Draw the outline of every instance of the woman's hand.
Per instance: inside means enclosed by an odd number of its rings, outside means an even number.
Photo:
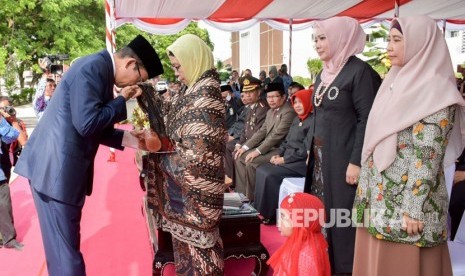
[[[284,158],[278,155],[275,155],[271,157],[270,163],[274,164],[275,165],[285,164],[284,163]]]
[[[356,165],[349,163],[346,173],[346,182],[351,185],[355,185],[358,183],[358,179],[360,174],[360,167]]]
[[[456,171],[454,175],[454,184],[456,184],[457,183],[465,180],[465,171]]]
[[[422,233],[424,228],[424,223],[418,220],[411,218],[408,214],[404,213],[403,215],[402,224],[402,229],[407,232],[409,236],[411,236]]]
[[[130,99],[135,98],[141,95],[142,93],[142,89],[137,85],[130,85],[132,86],[127,86],[122,89],[119,93],[120,95],[124,97],[127,102]]]

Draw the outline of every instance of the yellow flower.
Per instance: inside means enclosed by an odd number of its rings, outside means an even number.
[[[416,185],[417,187],[421,185],[422,183],[422,181],[421,180],[417,180],[416,183]]]
[[[383,239],[384,238],[383,235],[379,234],[376,234],[376,238],[379,239]]]
[[[383,190],[383,186],[382,183],[378,183],[377,186],[381,192]]]
[[[408,176],[407,175],[403,175],[402,177],[402,181],[405,182],[408,180]]]
[[[361,190],[360,185],[357,190],[358,194],[358,196],[361,196],[362,194],[362,188]]]
[[[440,127],[442,128],[446,127],[449,123],[450,122],[446,119],[444,119],[440,121]]]
[[[419,190],[420,189],[416,188],[413,190],[413,194],[416,195],[418,194]]]
[[[416,168],[418,169],[422,167],[422,160],[418,160],[416,164]]]
[[[424,127],[425,126],[421,123],[420,123],[417,125],[416,126],[413,131],[413,134],[416,135],[421,132],[422,132],[422,131]]]
[[[421,243],[416,243],[414,244],[418,247],[423,247]]]

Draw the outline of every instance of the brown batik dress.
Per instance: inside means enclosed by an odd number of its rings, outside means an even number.
[[[223,257],[223,248],[218,226],[222,212],[223,200],[224,171],[223,158],[225,147],[224,106],[219,87],[218,75],[215,70],[209,70],[204,73],[194,85],[183,91],[173,97],[170,109],[166,117],[166,128],[168,136],[174,145],[175,151],[171,153],[151,154],[158,156],[149,160],[148,183],[148,195],[149,207],[153,208],[158,227],[172,234],[176,271],[177,275],[223,275],[224,262]]]

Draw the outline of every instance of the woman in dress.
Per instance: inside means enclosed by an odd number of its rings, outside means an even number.
[[[326,231],[333,274],[352,272],[354,244],[355,240],[355,228],[349,225],[339,225],[350,220],[350,211],[353,206],[357,180],[360,172],[360,162],[367,118],[381,80],[378,74],[366,63],[354,56],[363,52],[365,41],[365,33],[356,20],[348,17],[336,17],[315,23],[315,34],[316,50],[324,64],[322,72],[317,76],[313,98],[313,128],[308,132],[313,142],[313,151],[315,162],[314,168],[308,166],[305,191],[309,191],[320,198],[324,203],[326,209],[328,222],[333,222]]]
[[[365,223],[357,231],[354,267],[354,275],[427,275],[452,275],[450,259],[447,244],[447,213],[448,199],[444,175],[444,166],[451,165],[464,149],[464,109],[465,103],[457,89],[448,48],[441,32],[433,19],[424,15],[394,19],[389,36],[390,40],[387,50],[392,66],[377,94],[368,122],[362,156],[362,170],[354,206],[357,211],[357,221]]]
[[[285,140],[281,143],[278,154],[272,156],[268,163],[259,166],[256,171],[255,198],[255,207],[264,218],[264,224],[273,224],[276,219],[276,210],[279,204],[278,200],[280,186],[284,177],[304,177],[306,172],[306,167],[307,151],[309,147],[306,137],[310,127],[310,116],[312,108],[311,101],[312,90],[300,90],[291,97],[291,103],[297,115],[291,125]]]
[[[161,155],[159,166],[153,159],[149,161],[148,190],[149,206],[153,209],[158,228],[171,233],[173,245],[176,271],[176,275],[223,275],[223,247],[219,232],[219,223],[222,212],[224,184],[224,171],[223,158],[225,150],[225,138],[224,103],[221,95],[219,77],[214,67],[214,60],[210,48],[198,37],[188,33],[177,39],[167,50],[172,67],[178,80],[184,83],[183,89],[173,96],[166,117],[166,133],[174,147],[174,153],[157,153]]]
[[[293,193],[284,198],[280,206],[280,218],[278,226],[282,236],[288,237],[284,244],[275,252],[267,262],[273,269],[273,275],[286,276],[331,276],[331,271],[327,249],[328,245],[321,231],[325,213],[323,205],[320,199],[315,196],[305,193]]]

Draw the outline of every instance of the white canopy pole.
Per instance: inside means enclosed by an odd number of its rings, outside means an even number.
[[[115,35],[116,35],[115,31],[116,27],[115,14],[114,6],[115,6],[114,0],[105,0],[105,9],[106,31],[106,46],[107,50],[111,53],[114,53],[116,49]]]
[[[292,34],[293,28],[292,30],[293,24],[293,18],[289,19],[289,60],[288,73],[291,77],[292,61]],[[286,91],[285,91],[286,93],[288,92]]]

